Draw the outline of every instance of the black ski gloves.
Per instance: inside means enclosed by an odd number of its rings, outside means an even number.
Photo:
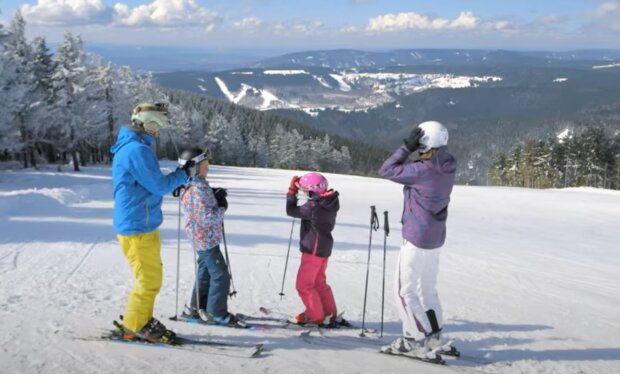
[[[421,146],[420,141],[424,134],[424,132],[421,128],[417,127],[415,127],[411,132],[408,138],[404,139],[404,143],[407,149],[411,152],[413,152],[421,148]]]
[[[188,178],[189,178],[195,175],[196,173],[196,165],[194,161],[193,160],[189,160],[185,162],[181,169],[184,170]]]
[[[186,190],[186,186],[184,185],[182,185],[173,190],[172,195],[173,197],[178,198],[182,193],[185,188]]]
[[[228,203],[226,197],[227,197],[227,193],[226,189],[222,188],[212,188],[214,194],[217,201],[219,207],[223,207],[226,211],[228,207]]]

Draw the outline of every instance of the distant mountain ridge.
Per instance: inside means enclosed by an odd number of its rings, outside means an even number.
[[[428,65],[441,66],[451,66],[455,65],[466,66],[513,66],[522,65],[535,66],[564,65],[578,61],[612,61],[620,59],[620,50],[580,50],[561,52],[531,51],[487,50],[446,49],[404,49],[381,52],[373,52],[350,49],[310,51],[286,54],[281,56],[265,59],[250,66],[255,68],[278,67],[321,67],[343,69],[359,68],[363,67],[382,68],[398,66],[424,66]]]

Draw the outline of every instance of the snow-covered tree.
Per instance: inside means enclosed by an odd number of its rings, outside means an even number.
[[[7,44],[11,41],[12,37],[11,33],[0,24],[0,103],[3,103],[0,106],[0,146],[3,148],[14,148],[14,142],[19,138],[19,131],[13,127],[12,112],[15,101],[19,101],[19,95],[13,86],[14,82],[17,78],[17,69],[7,50]]]
[[[325,170],[329,169],[330,159],[332,147],[331,147],[329,135],[326,134],[323,138],[318,138],[312,139],[308,141],[308,147],[309,151],[307,157],[307,168],[314,170]]]
[[[333,167],[333,171],[337,172],[346,173],[350,171],[351,167],[351,157],[349,149],[347,146],[342,146],[340,150],[334,149],[331,154],[331,160]]]
[[[617,170],[620,159],[620,147],[618,147],[618,134],[609,134],[600,127],[589,127],[579,133],[557,139],[553,138],[547,141],[526,141],[524,146],[516,146],[508,157],[500,152],[488,171],[489,179],[493,184],[540,188],[555,187],[590,186],[606,188],[620,188],[620,174]]]
[[[34,130],[27,120],[31,102],[30,94],[35,90],[36,82],[33,70],[33,57],[32,50],[25,37],[26,22],[19,11],[17,11],[9,26],[10,37],[4,44],[3,53],[8,69],[3,86],[8,88],[9,93],[5,104],[8,108],[5,119],[7,123],[3,126],[9,129],[9,134],[19,134],[18,140],[14,147],[24,151],[24,166],[28,167],[28,160],[35,163],[34,154]]]
[[[51,79],[55,66],[50,52],[47,46],[44,38],[36,37],[32,43],[32,52],[31,71],[34,78],[32,88],[28,95],[28,99],[29,103],[23,114],[26,122],[26,127],[29,131],[29,134],[22,134],[23,137],[29,139],[28,147],[33,165],[35,161],[35,157],[32,153],[34,147],[45,154],[48,161],[55,161],[55,151],[47,143],[45,135],[41,130],[41,124],[49,121],[49,107],[53,97],[53,89]]]
[[[269,167],[290,168],[297,169],[306,167],[307,163],[308,144],[304,140],[303,136],[295,129],[291,131],[286,131],[283,126],[278,125],[273,133],[269,142]]]
[[[245,157],[247,148],[242,138],[240,125],[236,119],[229,121],[222,115],[218,114],[213,117],[209,129],[204,138],[212,154],[215,161],[223,164],[238,165]]]
[[[259,132],[250,133],[247,137],[248,159],[249,165],[259,167],[268,167],[268,156],[269,151],[268,148],[268,144],[264,135]]]
[[[105,109],[105,102],[98,100],[98,88],[97,81],[90,75],[86,64],[85,55],[82,49],[82,42],[80,37],[67,32],[56,56],[56,68],[52,78],[52,84],[54,88],[53,108],[52,109],[53,129],[58,137],[56,145],[59,151],[69,153],[72,158],[74,170],[79,171],[79,165],[78,152],[81,146],[92,148],[96,146],[99,134],[108,114]]]
[[[116,69],[109,63],[107,63],[97,56],[90,56],[91,64],[88,70],[89,79],[90,83],[93,87],[94,95],[92,99],[99,101],[104,112],[105,120],[93,135],[93,138],[101,145],[94,156],[96,161],[100,161],[107,160],[109,156],[107,150],[115,141],[115,137],[120,123],[128,121],[132,107],[133,93],[131,87],[135,80],[130,72],[126,68]]]

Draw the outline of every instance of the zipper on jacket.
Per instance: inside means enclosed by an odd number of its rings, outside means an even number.
[[[145,201],[145,212],[146,216],[145,223],[147,229],[148,229],[149,223],[149,214],[148,201]]]
[[[317,232],[317,237],[316,237],[314,245],[313,252],[314,253],[312,253],[315,257],[317,252],[318,246],[319,235]]]

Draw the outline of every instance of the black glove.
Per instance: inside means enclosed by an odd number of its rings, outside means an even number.
[[[421,148],[422,148],[420,142],[420,141],[424,134],[424,132],[421,128],[417,127],[411,131],[411,132],[408,138],[404,139],[404,143],[407,149],[411,152],[413,152]]]
[[[226,189],[222,188],[212,188],[214,194],[218,204],[218,207],[223,207],[226,211],[228,207],[227,197],[227,193]]]
[[[186,190],[186,186],[184,185],[182,185],[173,190],[172,195],[172,196],[176,198],[180,196],[182,193],[185,188]]]
[[[185,162],[185,164],[180,168],[183,170],[184,170],[188,178],[189,178],[195,175],[196,173],[196,166],[194,161],[193,160],[189,160]]]

